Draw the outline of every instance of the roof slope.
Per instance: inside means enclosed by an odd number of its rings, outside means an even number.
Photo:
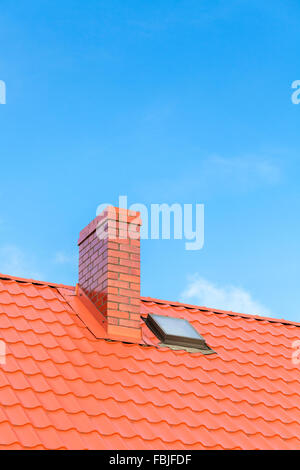
[[[17,280],[13,279],[0,279],[0,338],[6,342],[6,364],[0,365],[0,448],[53,449],[87,448],[92,449],[224,449],[296,449],[300,449],[300,381],[299,368],[291,363],[292,342],[300,338],[300,325],[223,312],[215,313],[207,309],[195,308],[144,298],[142,304],[143,314],[152,313],[182,317],[190,320],[217,354],[203,355],[157,347],[152,334],[143,326],[144,342],[152,346],[125,343],[96,338],[84,319],[84,306],[77,302],[75,310],[70,298],[75,295],[73,288]]]

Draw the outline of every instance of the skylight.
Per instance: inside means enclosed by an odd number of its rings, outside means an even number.
[[[204,350],[210,350],[204,339],[188,321],[184,319],[176,318],[153,314],[148,314],[146,321],[146,323],[151,330],[163,344],[168,345],[180,346],[184,347],[201,349]]]

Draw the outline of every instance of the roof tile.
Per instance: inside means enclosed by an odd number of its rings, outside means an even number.
[[[140,345],[97,339],[81,319],[86,317],[86,307],[81,307],[80,301],[72,302],[73,290],[65,287],[9,278],[0,280],[0,336],[7,344],[6,364],[0,366],[0,401],[3,407],[0,416],[1,448],[60,449],[86,448],[95,449],[194,449],[230,448],[235,449],[300,449],[300,383],[299,368],[291,362],[293,340],[300,339],[300,329],[298,324],[200,308],[146,298],[142,299],[142,314],[154,313],[188,319],[217,353],[209,356],[159,347],[157,339],[142,322],[144,344]]]

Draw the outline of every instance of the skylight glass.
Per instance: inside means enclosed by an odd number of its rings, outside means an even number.
[[[203,339],[194,328],[187,320],[172,317],[168,317],[159,315],[151,314],[152,317],[155,321],[160,327],[166,335],[178,336],[188,338]]]
[[[190,322],[185,319],[176,318],[153,314],[148,314],[146,321],[147,325],[160,341],[164,345],[169,345],[178,346],[184,348],[194,348],[204,350],[210,350],[204,339],[190,323]]]

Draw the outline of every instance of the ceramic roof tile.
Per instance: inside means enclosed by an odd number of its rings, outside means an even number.
[[[208,356],[158,347],[158,341],[142,321],[144,344],[140,345],[96,339],[81,320],[80,303],[70,305],[67,297],[75,292],[70,288],[10,279],[0,279],[0,337],[7,345],[6,363],[0,366],[0,436],[1,448],[52,449],[183,449],[277,449],[300,449],[300,380],[299,367],[291,362],[292,342],[300,338],[300,326],[295,324],[200,308],[145,298],[142,299],[142,314],[154,313],[188,319],[217,353]]]

